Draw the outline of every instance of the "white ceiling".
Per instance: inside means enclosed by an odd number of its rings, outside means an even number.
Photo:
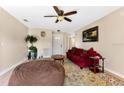
[[[113,6],[60,6],[58,7],[66,12],[73,10],[77,10],[78,13],[74,15],[68,17],[73,20],[72,21],[71,23],[64,20],[64,21],[57,23],[55,23],[56,18],[45,18],[42,16],[49,15],[56,14],[56,13],[52,7],[53,6],[4,6],[3,8],[16,18],[24,24],[30,28],[41,28],[50,29],[54,31],[61,30],[61,31],[70,32],[76,31],[89,24],[97,20],[114,11],[120,8],[121,7]],[[28,19],[29,21],[30,22],[26,22],[22,20],[24,19]]]

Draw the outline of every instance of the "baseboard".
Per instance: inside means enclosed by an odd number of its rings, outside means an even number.
[[[27,59],[28,58],[24,58],[24,59],[15,64],[10,67],[6,68],[5,70],[0,72],[0,76],[4,75],[6,73],[17,66],[18,65],[26,61]]]
[[[124,75],[118,73],[111,70],[107,68],[105,68],[105,72],[106,72],[112,75],[117,78],[118,78],[123,81],[124,81]]]

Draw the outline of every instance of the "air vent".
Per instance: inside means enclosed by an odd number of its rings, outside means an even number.
[[[26,19],[23,19],[23,21],[28,22],[30,22]]]

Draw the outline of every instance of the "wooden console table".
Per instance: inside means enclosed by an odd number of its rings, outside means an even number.
[[[92,59],[93,65],[89,66],[89,69],[95,73],[101,72],[104,73],[104,62],[105,58],[92,57],[90,57],[91,61]],[[102,64],[101,65],[97,64],[96,65],[96,60],[102,61]]]

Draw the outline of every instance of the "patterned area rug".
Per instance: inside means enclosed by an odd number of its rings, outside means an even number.
[[[112,76],[107,73],[99,73],[95,74],[88,69],[87,68],[81,69],[79,67],[68,60],[67,59],[64,65],[65,71],[66,76],[65,74],[65,80],[64,85],[67,86],[122,86],[124,85],[124,81],[122,81]]]

